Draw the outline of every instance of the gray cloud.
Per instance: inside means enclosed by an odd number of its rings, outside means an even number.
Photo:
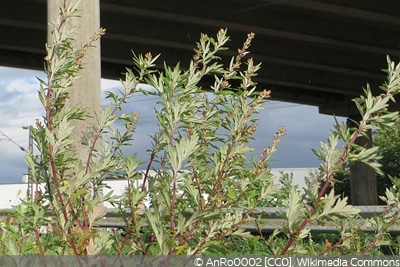
[[[260,129],[255,136],[256,141],[254,143],[255,147],[270,145],[274,134],[279,126],[284,126],[286,130],[286,134],[281,138],[281,142],[278,145],[278,149],[274,154],[270,163],[271,167],[283,168],[294,167],[318,167],[319,161],[314,155],[311,149],[320,147],[320,141],[324,141],[328,138],[329,130],[333,128],[334,120],[333,116],[322,115],[318,113],[317,107],[293,104],[282,102],[274,102],[266,105],[265,110],[260,115]],[[341,121],[343,118],[339,118]]]
[[[311,151],[311,148],[318,148],[320,140],[326,140],[334,122],[333,117],[319,114],[317,108],[313,107],[281,102],[272,102],[265,105],[265,109],[259,113],[259,129],[252,144],[256,148],[256,152],[261,152],[263,147],[270,145],[274,134],[279,126],[285,126],[287,133],[279,144],[279,149],[273,156],[271,167],[314,167],[318,165],[318,161]],[[0,129],[24,148],[28,143],[28,132],[22,129],[23,126],[34,123],[35,119],[40,118],[42,113],[42,109],[37,96],[39,84],[34,76],[44,77],[43,72],[0,67]],[[154,112],[156,98],[149,96],[145,97],[139,94],[129,100],[124,110],[126,112],[135,112],[140,113],[132,146],[126,148],[126,152],[132,154],[137,153],[139,159],[144,161],[148,159],[148,154],[145,150],[150,148],[151,141],[150,137],[157,129]],[[22,175],[27,172],[24,160],[24,153],[14,144],[5,140],[0,140],[0,183],[9,182],[20,182]],[[102,91],[116,91],[120,86],[118,81],[102,80]],[[111,102],[104,100],[103,105]]]

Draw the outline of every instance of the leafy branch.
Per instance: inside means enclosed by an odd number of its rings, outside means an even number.
[[[362,117],[356,129],[349,129],[343,124],[336,124],[336,131],[331,131],[328,143],[321,143],[322,151],[313,150],[319,159],[325,162],[325,165],[320,165],[321,177],[324,177],[324,182],[308,212],[308,217],[304,218],[295,232],[290,237],[286,245],[281,252],[281,255],[285,255],[295,242],[296,238],[300,235],[310,221],[317,219],[326,214],[331,213],[349,217],[353,216],[357,209],[345,205],[345,199],[340,201],[334,206],[331,205],[336,198],[333,193],[333,189],[329,195],[325,195],[328,188],[335,178],[337,170],[344,169],[346,164],[357,161],[361,161],[367,164],[380,174],[380,164],[375,160],[379,158],[377,154],[377,148],[364,148],[356,144],[357,137],[366,136],[367,130],[377,129],[394,125],[398,117],[398,112],[390,112],[388,109],[389,103],[394,100],[394,96],[400,92],[400,65],[395,66],[393,62],[388,58],[388,81],[381,88],[384,92],[377,96],[373,96],[368,85],[364,92],[364,96],[354,99],[354,101]],[[344,148],[338,149],[337,148],[340,139],[345,142]],[[290,210],[296,210],[296,206],[288,205]],[[294,220],[299,220],[300,214],[296,215]],[[323,206],[322,214],[317,207]],[[299,201],[294,201],[295,205],[299,205]],[[290,222],[292,218],[288,218]]]

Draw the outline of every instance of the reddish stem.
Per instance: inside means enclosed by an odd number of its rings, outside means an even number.
[[[385,230],[385,231],[380,232],[371,242],[367,249],[360,254],[360,256],[363,256],[371,250],[375,246],[379,239],[381,239],[385,233],[387,229],[393,225],[398,221],[400,213],[400,210],[397,210],[395,214],[393,216],[390,222],[386,225]],[[388,208],[380,215],[383,216],[395,207],[393,206],[392,206]]]
[[[40,236],[37,228],[35,226],[34,230],[35,234],[36,242],[38,246],[40,254],[41,255],[43,256],[44,255],[44,251],[42,245],[41,246]]]
[[[347,149],[344,150],[342,154],[341,160],[337,163],[337,167],[341,168],[346,160],[347,160],[348,156],[348,151],[352,146],[360,135],[367,121],[363,120],[362,120],[356,132],[355,132],[347,145]],[[281,252],[281,255],[285,255],[289,249],[294,243],[295,241],[295,237],[299,236],[299,235],[303,229],[304,229],[311,219],[309,218],[305,218],[297,230],[294,235],[291,235],[288,242],[284,248]],[[318,203],[322,197],[325,193],[330,184],[331,180],[335,177],[335,173],[326,174],[328,175],[326,180],[318,195],[317,200]],[[310,215],[314,214],[315,210],[315,204],[310,208],[309,213]]]

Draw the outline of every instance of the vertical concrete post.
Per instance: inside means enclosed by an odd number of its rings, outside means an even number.
[[[87,108],[92,116],[100,110],[101,104],[101,66],[100,41],[94,44],[96,47],[89,48],[85,57],[82,62],[84,68],[80,74],[80,78],[76,80],[70,93],[67,105],[74,106],[78,105],[82,107]],[[68,22],[70,27],[74,27],[74,38],[79,46],[84,45],[98,30],[100,26],[100,5],[99,0],[82,0],[78,8],[79,10],[79,17],[73,18]],[[74,121],[73,126],[75,127],[73,135],[77,151],[81,154],[81,159],[85,158],[85,151],[83,151],[80,142],[83,132],[90,130],[95,121],[93,118],[86,121]],[[47,9],[48,21],[50,21],[59,15],[61,2],[60,0],[47,0]],[[48,29],[48,42],[51,42],[51,33]]]
[[[351,205],[378,205],[377,187],[377,183],[376,174],[374,170],[363,162],[355,162],[355,164],[350,167],[350,179],[351,201]],[[357,144],[364,147],[369,148],[373,146],[372,139],[372,135],[370,130],[368,133],[369,138],[363,137],[359,137],[356,141]],[[347,122],[348,127],[355,127],[353,122],[350,118]]]

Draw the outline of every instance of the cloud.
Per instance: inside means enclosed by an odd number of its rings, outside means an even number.
[[[39,83],[35,76],[43,76],[43,72],[11,68],[0,67],[0,131],[12,139],[12,142],[3,136],[0,136],[0,183],[9,182],[20,182],[22,178],[22,174],[27,173],[27,168],[24,159],[25,153],[21,150],[19,146],[28,147],[28,131],[23,129],[23,126],[32,124],[35,118],[40,118],[42,112],[39,101],[37,97],[37,92],[39,87]]]
[[[39,82],[36,77],[37,76],[44,77],[43,72],[0,67],[0,127],[4,129],[4,125],[9,126],[23,125],[24,122],[29,120],[32,116],[41,114],[41,107],[37,96],[37,92],[39,88]],[[26,117],[28,120],[24,120]]]
[[[259,130],[255,136],[255,145],[261,153],[260,146],[269,146],[272,142],[273,136],[279,126],[285,126],[286,133],[278,144],[278,150],[274,154],[270,163],[271,167],[281,168],[294,167],[316,167],[320,162],[314,155],[311,149],[320,149],[320,141],[325,141],[328,137],[330,129],[333,129],[334,121],[334,117],[320,114],[318,112],[318,108],[316,107],[280,102],[273,102],[270,104],[266,104],[265,109],[259,115],[260,120],[259,125]],[[340,121],[344,118],[338,118]]]
[[[326,140],[334,122],[333,117],[319,114],[316,107],[307,106],[281,102],[272,102],[265,105],[265,109],[259,113],[259,128],[252,143],[257,152],[261,152],[263,147],[270,145],[274,134],[280,125],[285,126],[287,133],[279,144],[279,149],[273,156],[270,165],[274,167],[314,167],[318,165],[318,161],[311,151],[311,148],[319,148],[319,140]],[[37,95],[39,84],[35,76],[44,77],[44,72],[0,67],[0,130],[8,135],[18,144],[24,147],[28,147],[28,132],[21,127],[34,124],[35,119],[42,117],[43,111]],[[144,161],[148,159],[148,154],[146,150],[150,148],[151,140],[149,136],[154,134],[157,129],[154,112],[157,99],[152,96],[145,96],[138,94],[129,100],[123,112],[139,112],[139,117],[133,143],[125,151],[131,154],[138,154],[138,158]],[[0,183],[9,182],[20,182],[22,175],[28,171],[24,161],[24,154],[16,144],[3,139],[0,143]],[[117,91],[121,86],[119,81],[106,80],[102,79],[102,85],[103,99],[105,91]],[[110,100],[103,100],[102,105],[110,104]]]

